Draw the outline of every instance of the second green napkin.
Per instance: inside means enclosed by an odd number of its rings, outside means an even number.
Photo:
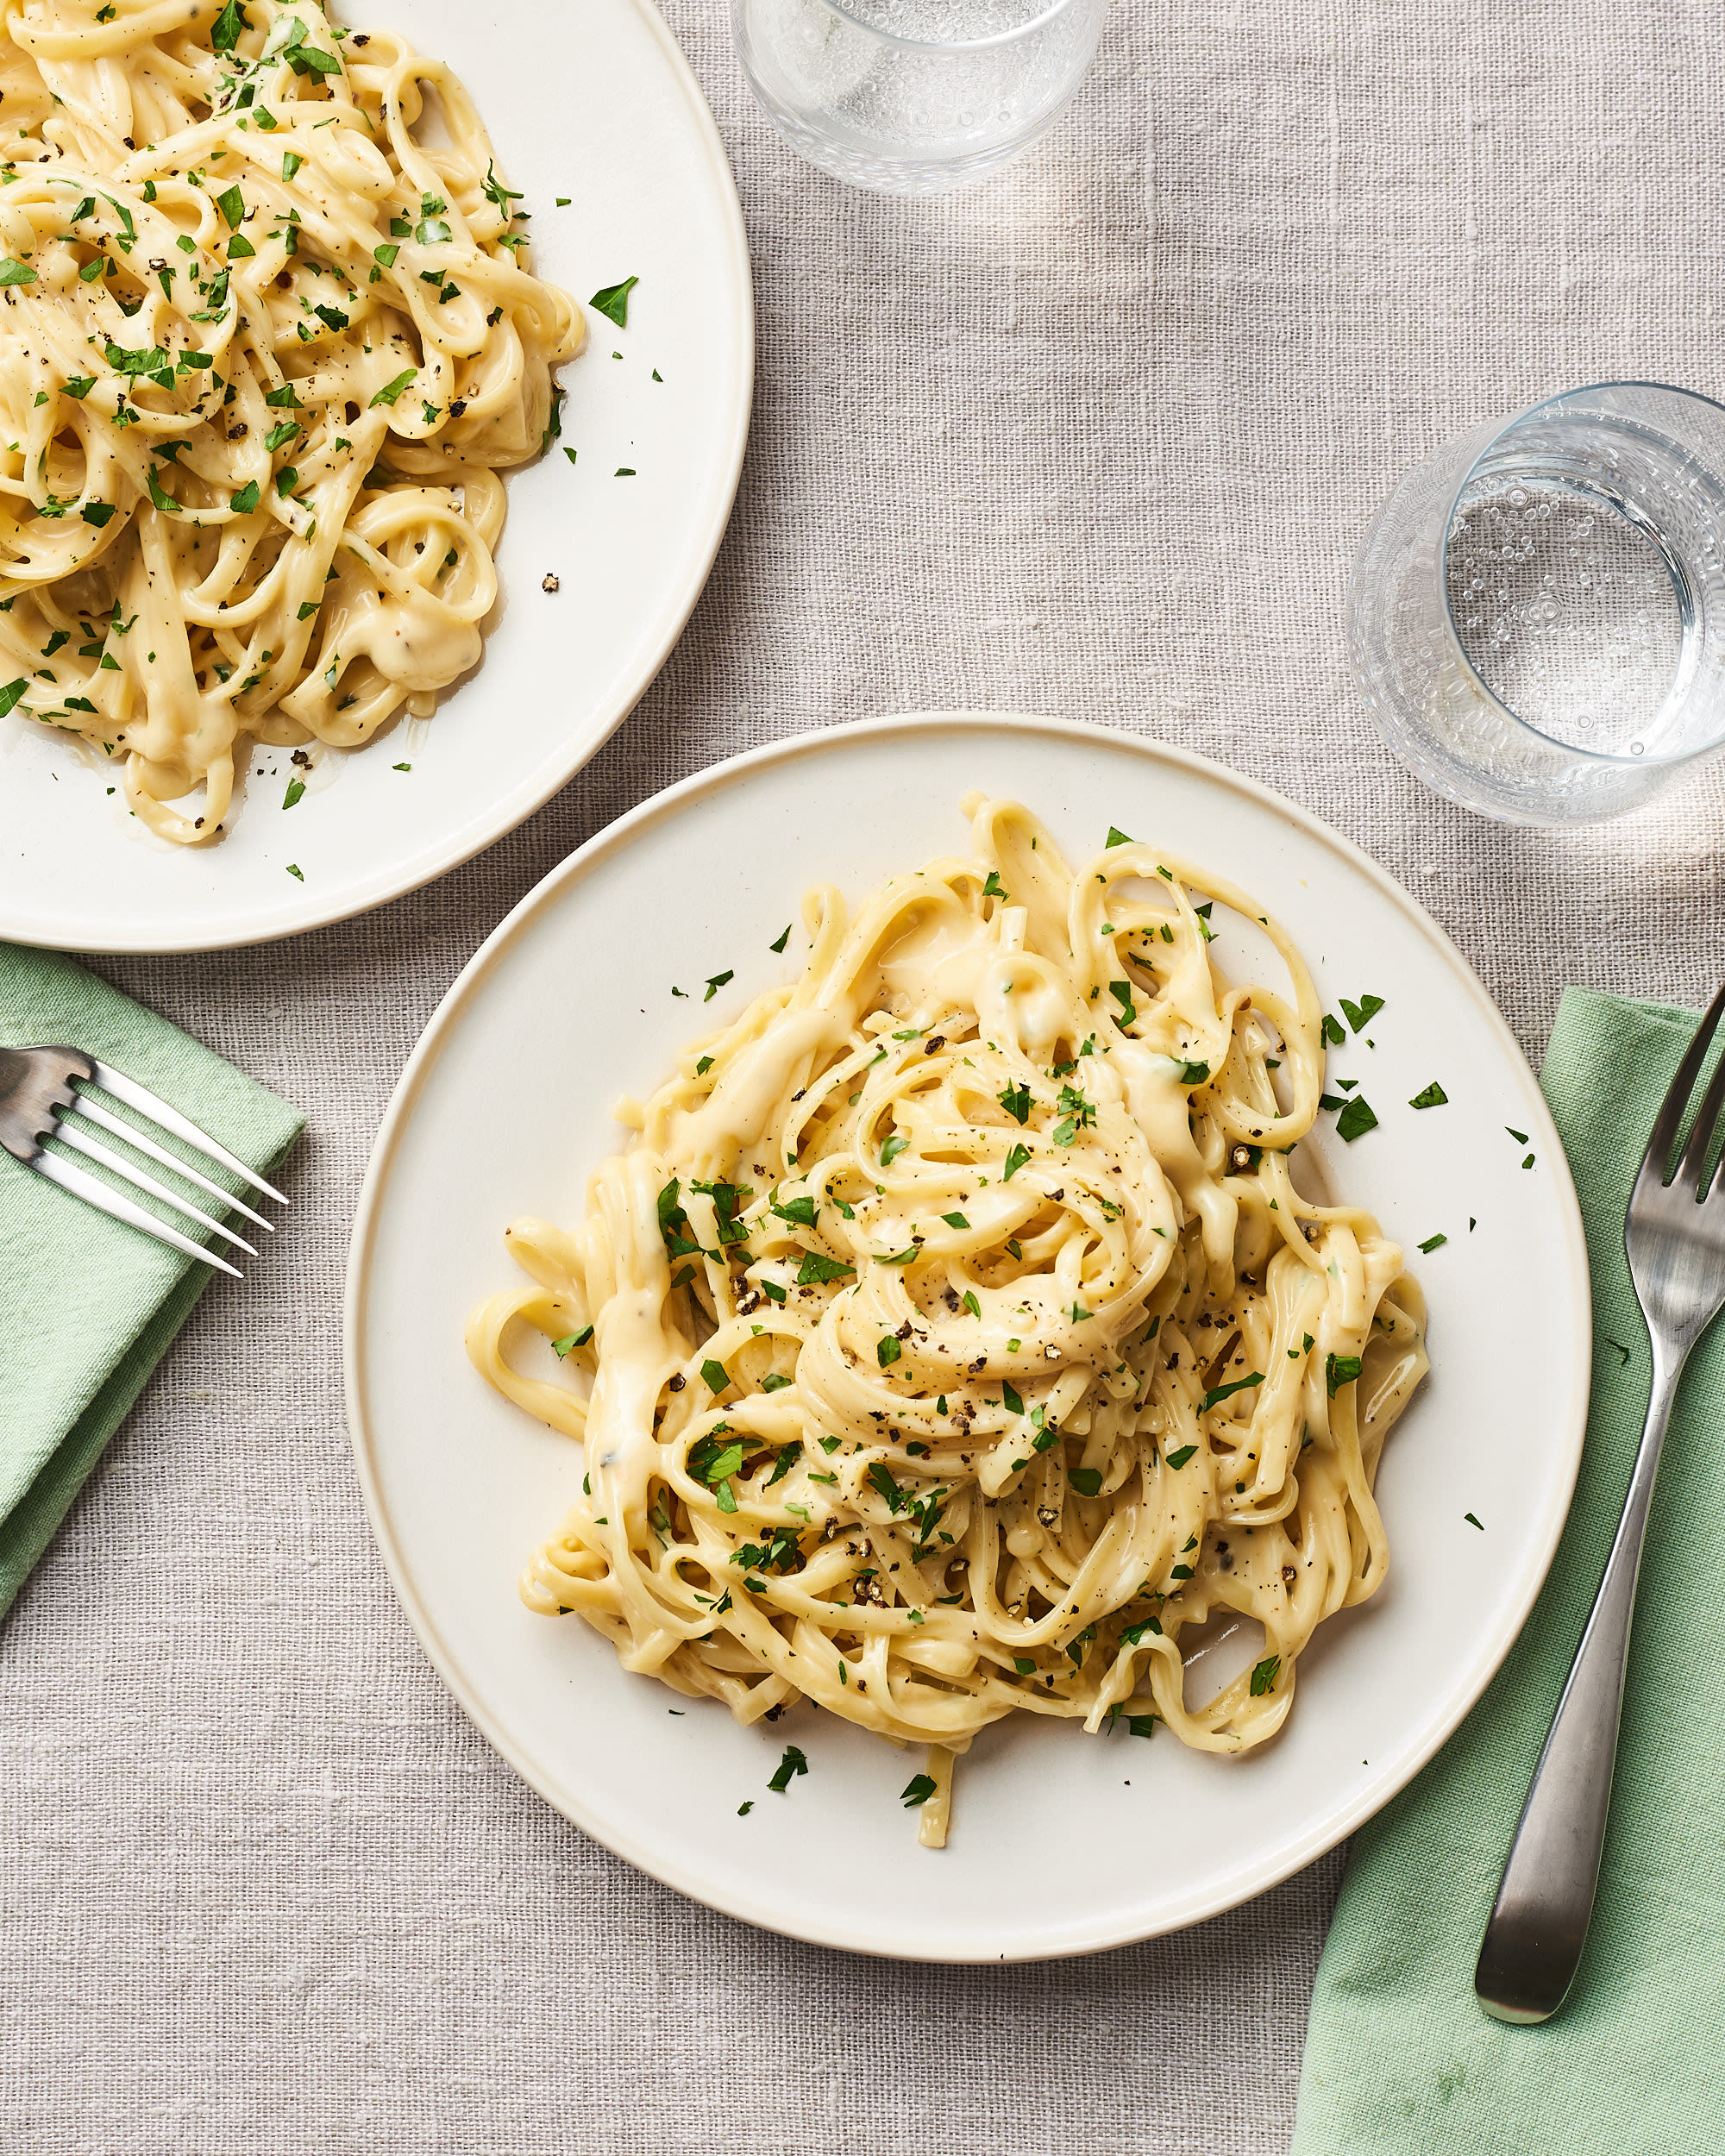
[[[1528,1781],[1603,1568],[1641,1428],[1649,1382],[1648,1345],[1622,1248],[1623,1216],[1655,1111],[1695,1031],[1694,1014],[1572,990],[1565,995],[1541,1079],[1579,1190],[1592,1280],[1596,1348],[1590,1415],[1576,1496],[1551,1575],[1517,1645],[1470,1719],[1413,1784],[1358,1836],[1313,1998],[1294,2156],[1656,2156],[1725,2146],[1725,1696],[1716,1616],[1725,1572],[1725,1325],[1714,1328],[1691,1358],[1667,1437],[1640,1587],[1609,1832],[1587,1952],[1570,2002],[1546,2025],[1510,2028],[1484,2015],[1471,1990],[1477,1947]]]
[[[55,1188],[22,1163],[0,1151],[0,1615],[9,1608],[137,1394],[211,1279],[210,1270]],[[267,1174],[301,1128],[303,1117],[177,1029],[67,959],[0,943],[0,1042],[15,1046],[65,1044],[80,1047],[135,1078],[257,1170]]]

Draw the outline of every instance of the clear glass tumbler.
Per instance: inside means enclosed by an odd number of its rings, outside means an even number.
[[[1361,689],[1384,739],[1423,780],[1449,799],[1500,820],[1555,825],[1602,819],[1637,808],[1725,744],[1725,409],[1708,398],[1656,383],[1601,383],[1565,393],[1451,442],[1403,479],[1381,512],[1355,561],[1348,599],[1349,651]]]
[[[849,183],[882,191],[919,194],[943,191],[981,179],[1017,155],[1057,121],[1084,77],[1096,49],[1107,0],[733,0],[733,25],[739,54],[756,97],[782,133],[810,161]]]

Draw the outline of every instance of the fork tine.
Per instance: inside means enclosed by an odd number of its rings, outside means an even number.
[[[137,1150],[196,1185],[269,1232],[274,1233],[274,1225],[243,1201],[149,1138],[131,1124],[125,1123],[105,1110],[89,1094],[76,1095],[76,1109]]]
[[[94,1063],[96,1083],[122,1100],[145,1113],[172,1134],[208,1154],[252,1186],[279,1202],[287,1205],[287,1198],[175,1109],[123,1073],[98,1061]]]
[[[116,1153],[89,1138],[63,1118],[57,1120],[54,1134],[67,1144],[203,1226],[221,1236],[231,1244],[255,1257],[256,1250],[244,1240],[167,1189],[163,1184],[127,1163]]]
[[[1725,1008],[1725,988],[1722,988],[1705,1014],[1658,1112],[1635,1184],[1634,1194],[1640,1197],[1647,1188],[1665,1186],[1667,1168],[1690,1097]]]
[[[1697,1201],[1708,1195],[1703,1179],[1708,1156],[1725,1101],[1725,1057],[1722,1059],[1708,1087],[1673,1178],[1676,1184],[1692,1188]]]
[[[185,1253],[236,1278],[244,1278],[238,1269],[218,1255],[172,1229],[143,1209],[64,1158],[41,1150],[27,1164],[60,1187],[116,1219]]]

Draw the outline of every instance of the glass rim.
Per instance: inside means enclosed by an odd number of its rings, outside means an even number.
[[[1700,746],[1663,755],[1618,754],[1565,742],[1534,724],[1504,701],[1479,674],[1461,640],[1447,573],[1448,549],[1462,496],[1490,454],[1517,429],[1559,405],[1604,391],[1647,390],[1706,406],[1725,417],[1725,403],[1681,385],[1640,378],[1607,378],[1556,392],[1520,411],[1493,428],[1463,469],[1446,512],[1438,565],[1446,628],[1458,661],[1481,698],[1512,725],[1571,756],[1594,766],[1634,769],[1671,769],[1715,752],[1725,740],[1725,711],[1712,738]]]
[[[854,0],[823,0],[831,12],[879,41],[913,52],[958,54],[977,52],[1007,45],[1043,28],[1056,19],[1081,4],[1081,0],[1053,0],[1034,18],[1013,28],[972,38],[936,39],[909,36],[862,19],[854,10]]]

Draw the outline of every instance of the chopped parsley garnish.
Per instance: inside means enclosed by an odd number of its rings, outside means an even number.
[[[1337,1119],[1336,1130],[1345,1142],[1352,1143],[1377,1125],[1377,1118],[1363,1095],[1356,1094],[1346,1100]]]
[[[1019,1086],[1005,1087],[998,1097],[1000,1104],[1014,1120],[1022,1126],[1027,1123],[1031,1106],[1031,1100],[1028,1085],[1021,1082]]]
[[[638,276],[630,276],[620,284],[601,289],[593,296],[589,303],[593,307],[619,327],[627,328],[628,295],[639,281]]]
[[[720,1509],[728,1513],[736,1511],[735,1497],[729,1486],[731,1478],[740,1471],[744,1456],[744,1445],[724,1432],[727,1441],[722,1443],[719,1435],[711,1435],[698,1441],[688,1450],[687,1464],[691,1476],[716,1491]]]
[[[283,809],[290,809],[298,803],[306,790],[303,780],[296,777],[290,781],[286,788],[283,803]]]
[[[1354,1032],[1358,1035],[1373,1016],[1384,1006],[1384,999],[1367,993],[1357,1004],[1344,997],[1339,999],[1341,1008]]]
[[[1264,1696],[1272,1691],[1281,1668],[1281,1658],[1277,1655],[1271,1655],[1258,1662],[1253,1668],[1250,1682],[1251,1695],[1254,1697]]]
[[[231,52],[235,48],[241,32],[252,25],[238,3],[238,0],[227,0],[214,21],[210,32],[212,47],[216,53]]]
[[[1070,1470],[1069,1479],[1074,1488],[1085,1496],[1094,1498],[1100,1494],[1101,1481],[1101,1470],[1080,1467]]]
[[[1183,1085],[1195,1087],[1207,1082],[1210,1075],[1210,1066],[1207,1061],[1182,1061],[1179,1067],[1180,1080]]]
[[[956,1230],[963,1231],[968,1230],[970,1225],[963,1213],[957,1212],[944,1213],[941,1217],[944,1223]]]
[[[37,281],[37,273],[28,265],[15,259],[7,258],[0,260],[0,287],[27,285]]]
[[[1245,1377],[1221,1384],[1210,1389],[1204,1394],[1199,1405],[1199,1413],[1204,1413],[1220,1401],[1242,1391],[1251,1389],[1261,1385],[1265,1381],[1262,1372],[1253,1372]]]
[[[1009,899],[1009,894],[1000,882],[997,871],[990,870],[983,886],[982,895],[986,897],[994,897],[1006,900]]]
[[[492,161],[488,160],[486,179],[482,186],[482,192],[508,220],[515,215],[508,210],[508,202],[524,198],[520,191],[506,189],[496,176]]]
[[[1009,1181],[1019,1169],[1024,1166],[1032,1157],[1031,1150],[1020,1144],[1014,1145],[1007,1155],[1002,1175],[1002,1182]]]
[[[231,497],[230,505],[237,514],[249,514],[258,508],[260,497],[260,485],[256,480],[251,480]]]
[[[805,1194],[783,1204],[775,1201],[770,1207],[772,1213],[785,1219],[813,1229],[817,1224],[817,1206],[812,1196]]]
[[[902,1344],[891,1333],[879,1338],[876,1351],[878,1365],[883,1369],[900,1361],[902,1352]]]
[[[1333,1045],[1339,1046],[1344,1045],[1346,1036],[1339,1021],[1333,1014],[1326,1012],[1322,1018],[1320,1027],[1320,1039]]]
[[[937,1785],[934,1780],[925,1772],[913,1777],[901,1793],[900,1801],[906,1808],[919,1808],[936,1794]]]
[[[1328,1396],[1333,1400],[1341,1386],[1357,1381],[1361,1373],[1362,1361],[1359,1356],[1338,1356],[1333,1352],[1327,1355],[1326,1363],[1326,1384]]]
[[[726,1388],[731,1381],[723,1363],[713,1358],[706,1358],[701,1364],[701,1376],[710,1391],[716,1395]]]
[[[574,1349],[589,1344],[593,1337],[593,1327],[591,1324],[579,1332],[571,1333],[550,1343],[561,1360]]]
[[[1418,1246],[1421,1252],[1428,1254],[1445,1244],[1448,1239],[1444,1232],[1439,1232],[1421,1242]]]
[[[1477,1529],[1484,1532],[1483,1524],[1471,1511],[1465,1513],[1464,1517],[1466,1521],[1471,1524]]]
[[[908,1149],[911,1141],[906,1135],[894,1131],[884,1142],[881,1150],[881,1158],[883,1165],[888,1165],[900,1154]]]
[[[720,987],[729,983],[734,977],[734,971],[728,969],[718,975],[706,979],[705,993],[703,1002],[711,1000]]]
[[[417,377],[417,368],[408,368],[379,390],[369,401],[368,410],[381,405],[392,406]]]
[[[772,1777],[768,1786],[776,1793],[785,1793],[792,1779],[795,1777],[806,1775],[809,1771],[807,1760],[802,1751],[795,1745],[787,1745],[779,1766]]]
[[[899,1484],[889,1469],[881,1463],[874,1463],[869,1467],[867,1480],[887,1501],[892,1513],[895,1515],[903,1509],[909,1494]]]
[[[1138,843],[1111,824],[1105,845],[1105,850],[1112,849],[1119,846]]]
[[[967,1288],[961,1300],[961,1307],[972,1316],[980,1319],[982,1314],[979,1302],[974,1292]]]
[[[1162,1636],[1163,1629],[1158,1619],[1151,1614],[1124,1629],[1120,1635],[1121,1644],[1134,1645],[1140,1645],[1146,1635]]]
[[[1425,1109],[1448,1103],[1448,1097],[1440,1082],[1433,1081],[1411,1099],[1408,1105],[1414,1109]]]
[[[28,684],[26,678],[21,677],[0,687],[0,716],[4,716],[14,709],[25,693]]]
[[[1510,1126],[1504,1126],[1509,1135],[1520,1144],[1524,1144],[1527,1142],[1528,1136],[1527,1132],[1517,1131]]]
[[[1022,1417],[1025,1412],[1025,1406],[1022,1397],[1010,1382],[1002,1380],[1002,1403],[1013,1414]]]
[[[782,1526],[774,1528],[762,1544],[745,1544],[734,1552],[730,1561],[748,1571],[757,1570],[781,1575],[801,1569],[804,1559],[796,1534],[789,1528]]]
[[[776,954],[783,954],[787,948],[792,924],[787,924],[781,936],[769,945],[769,949]]]
[[[244,214],[244,202],[240,186],[235,183],[224,191],[215,197],[216,206],[220,210],[231,230],[236,230],[242,220]]]
[[[1130,983],[1123,979],[1109,983],[1109,992],[1120,1005],[1120,1017],[1119,1022],[1123,1027],[1134,1022],[1138,1014]]]
[[[855,1269],[850,1265],[814,1252],[808,1252],[804,1255],[795,1284],[802,1286],[826,1283],[852,1275]]]
[[[1183,1467],[1197,1451],[1196,1445],[1189,1444],[1175,1451],[1168,1453],[1165,1457],[1167,1466],[1176,1470]]]

